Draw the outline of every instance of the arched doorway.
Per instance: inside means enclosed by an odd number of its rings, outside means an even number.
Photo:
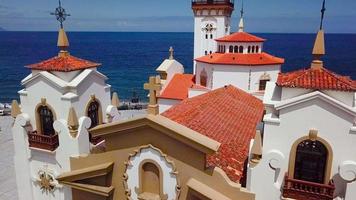
[[[309,139],[303,141],[298,144],[296,151],[295,162],[294,175],[294,179],[301,180],[318,183],[325,183],[325,173],[327,164],[328,156],[328,151],[324,144],[317,140],[313,141]]]
[[[38,107],[37,112],[39,123],[39,127],[38,128],[41,134],[49,136],[51,136],[55,135],[55,131],[53,127],[54,120],[54,116],[52,111],[49,107],[45,105],[42,105]]]

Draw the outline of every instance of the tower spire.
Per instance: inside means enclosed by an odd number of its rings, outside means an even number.
[[[240,17],[239,28],[239,32],[244,32],[244,18],[243,20],[244,14],[244,1],[242,0],[242,5],[240,13]]]
[[[53,14],[60,23],[60,28],[58,36],[57,46],[58,46],[60,50],[59,54],[60,58],[62,56],[66,56],[70,53],[66,50],[69,46],[69,41],[67,36],[64,30],[63,22],[67,19],[65,18],[71,15],[69,13],[68,15],[63,7],[62,8],[61,0],[59,0],[59,6],[56,8],[54,13],[51,13],[52,16]]]
[[[325,55],[325,44],[323,27],[324,13],[325,15],[326,7],[325,9],[326,2],[327,1],[323,0],[323,3],[321,11],[321,18],[319,31],[318,31],[314,45],[312,53],[313,57],[313,59],[311,67],[315,69],[319,69],[323,67],[323,62],[321,59],[322,56]]]

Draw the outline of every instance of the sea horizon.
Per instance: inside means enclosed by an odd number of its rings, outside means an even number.
[[[120,99],[129,100],[134,92],[138,94],[142,101],[146,101],[147,92],[143,90],[143,85],[151,75],[156,75],[155,69],[168,57],[168,50],[171,45],[175,50],[175,58],[184,65],[186,73],[192,73],[193,57],[193,32],[188,32],[88,32],[68,31],[70,45],[69,52],[74,56],[103,64],[98,70],[109,77],[108,84],[112,85],[112,90],[119,93]],[[42,61],[58,55],[57,38],[58,31],[1,31],[0,36],[0,68],[2,72],[0,76],[1,83],[0,88],[0,103],[7,103],[19,98],[17,91],[22,90],[21,81],[31,71],[24,66]],[[286,62],[281,68],[285,72],[310,67],[312,47],[315,39],[315,33],[253,33],[268,40],[264,43],[264,51],[276,56],[285,58]],[[327,68],[339,74],[356,78],[356,54],[356,46],[350,44],[356,43],[356,34],[336,33],[326,33],[326,54],[323,58]]]

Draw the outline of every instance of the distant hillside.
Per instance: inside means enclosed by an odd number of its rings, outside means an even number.
[[[6,30],[0,27],[0,31],[6,31]]]

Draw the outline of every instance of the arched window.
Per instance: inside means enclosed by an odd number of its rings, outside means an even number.
[[[221,53],[222,51],[222,46],[220,44],[218,47],[218,52]]]
[[[205,51],[205,55],[209,54],[207,53],[209,52]]]
[[[259,46],[256,46],[256,53],[259,53]]]
[[[148,162],[142,165],[141,184],[141,189],[142,193],[146,194],[148,193],[152,195],[155,195],[159,197],[161,193],[160,191],[161,187],[160,171],[159,169],[156,165],[150,162]]]
[[[223,49],[224,54],[226,51],[226,46],[224,44]]]
[[[52,111],[49,107],[45,105],[42,105],[38,107],[37,111],[39,123],[38,124],[39,127],[36,128],[40,130],[38,130],[41,134],[49,136],[55,135],[55,131],[53,127],[54,120],[54,116]]]
[[[213,34],[211,34],[210,37],[210,39],[213,39]]]
[[[205,38],[208,39],[208,34],[207,35],[206,33]]]
[[[239,49],[239,53],[243,53],[243,46],[240,46]]]
[[[96,100],[92,100],[89,104],[87,110],[87,115],[91,120],[91,127],[89,128],[92,128],[100,124],[100,120],[99,115],[100,109],[100,105],[98,101]]]
[[[238,53],[238,46],[235,46],[234,49],[234,53]]]
[[[233,53],[233,46],[229,46],[229,52],[232,53]]]
[[[255,46],[252,46],[252,53],[255,53]]]
[[[212,51],[210,51],[209,54],[212,54]]]
[[[251,53],[251,46],[248,46],[248,53]]]
[[[295,163],[294,175],[294,179],[324,184],[325,172],[327,163],[328,155],[328,151],[324,144],[317,140],[313,141],[309,139],[305,140],[298,144],[296,152]]]
[[[206,87],[207,87],[207,74],[205,70],[204,68],[200,75],[200,85]]]

